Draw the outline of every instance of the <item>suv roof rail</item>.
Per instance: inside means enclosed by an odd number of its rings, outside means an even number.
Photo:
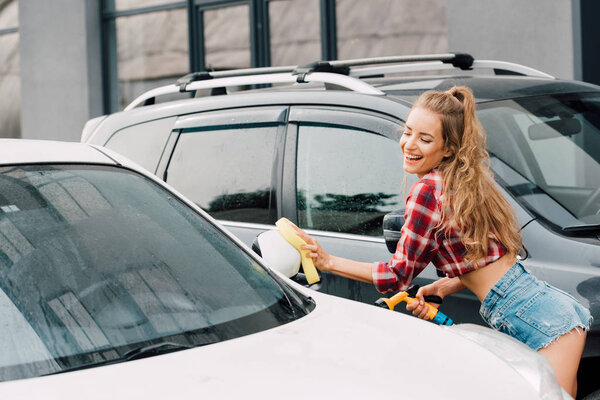
[[[457,69],[470,70],[477,68],[491,68],[498,74],[506,73],[555,79],[554,77],[543,72],[518,64],[500,61],[476,60],[468,53],[441,53],[439,54],[394,56],[325,61],[319,61],[299,66],[262,67],[217,71],[206,71],[191,73],[179,78],[176,83],[147,91],[131,102],[124,110],[126,111],[141,105],[154,104],[154,99],[158,96],[182,92],[190,92],[202,89],[214,89],[220,94],[225,87],[285,83],[293,84],[298,83],[317,82],[339,86],[361,93],[379,95],[385,94],[360,79],[394,73]],[[370,67],[356,69],[352,68],[366,65]],[[379,64],[395,64],[385,66]]]
[[[221,78],[242,76],[261,75],[293,72],[296,66],[283,66],[279,67],[267,67],[251,68],[217,71],[205,71],[190,73],[176,80],[175,85],[179,87],[181,91],[186,91],[187,85],[193,82]]]
[[[290,84],[316,82],[330,84],[338,86],[354,91],[366,94],[377,95],[383,95],[384,93],[367,83],[356,78],[329,72],[312,72],[299,74],[292,71],[283,73],[264,72],[250,75],[243,74],[239,75],[235,74],[221,78],[207,77],[203,74],[188,76],[181,78],[176,84],[163,86],[155,89],[150,90],[144,93],[131,102],[123,111],[131,110],[141,104],[153,104],[153,99],[158,96],[182,92],[189,92],[204,89],[212,89],[236,86],[255,85],[279,83],[286,83]],[[215,74],[211,72],[209,76]]]
[[[334,67],[349,67],[365,65],[385,64],[394,63],[396,64],[401,63],[422,62],[429,61],[436,61],[447,64],[452,64],[453,67],[459,68],[465,70],[471,69],[474,59],[470,54],[464,53],[443,53],[439,54],[417,55],[393,56],[366,58],[343,60],[329,61],[329,64]]]
[[[496,74],[512,74],[553,79],[555,79],[555,77],[541,71],[519,64],[508,62],[492,60],[473,60],[467,69],[448,61],[436,60],[432,62],[420,62],[416,63],[385,66],[377,66],[350,70],[350,76],[361,78],[373,77],[378,76],[380,77],[388,74],[427,71],[444,70],[451,70],[458,67],[464,70],[485,69],[493,69]],[[461,65],[467,65],[466,63]]]
[[[442,54],[397,56],[364,58],[347,60],[319,61],[313,62],[305,65],[293,66],[263,67],[227,70],[221,71],[205,71],[190,73],[178,79],[175,84],[183,90],[186,90],[187,85],[193,82],[218,78],[267,74],[284,73],[290,72],[298,75],[317,72],[327,72],[345,75],[350,75],[350,67],[363,65],[389,63],[396,63],[426,61],[440,61],[444,63],[450,63],[455,67],[469,70],[474,60],[471,55],[464,53],[444,53]]]

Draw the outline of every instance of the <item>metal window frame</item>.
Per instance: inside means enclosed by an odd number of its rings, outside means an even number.
[[[19,33],[19,31],[18,27],[11,27],[13,28],[8,28],[0,29],[0,36],[14,33]]]
[[[103,89],[104,94],[103,99],[103,110],[105,114],[119,111],[119,89],[118,68],[117,45],[116,22],[117,18],[122,17],[127,17],[163,11],[186,8],[188,3],[185,1],[173,1],[168,3],[145,7],[136,8],[124,10],[115,10],[115,0],[102,0],[101,5],[101,21],[102,31],[101,35],[103,59],[102,61]]]
[[[323,60],[337,60],[337,27],[336,23],[337,19],[336,10],[336,0],[320,0],[320,11],[321,33],[321,52]]]
[[[189,35],[195,34],[197,38],[195,52],[196,55],[190,57],[197,57],[196,65],[197,69],[191,69],[190,72],[202,71],[206,70],[206,54],[204,44],[204,11],[213,10],[243,5],[248,7],[249,19],[250,53],[251,57],[250,62],[251,67],[267,66],[270,58],[268,54],[265,58],[264,49],[264,24],[260,21],[264,16],[264,2],[269,0],[188,0],[188,13],[192,14],[196,24],[194,27],[188,25]],[[268,23],[267,23],[266,31],[268,35]]]

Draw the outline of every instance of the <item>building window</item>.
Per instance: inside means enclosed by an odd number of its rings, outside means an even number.
[[[371,0],[367,2],[360,0],[336,0],[337,28],[337,46],[339,59],[396,55],[432,53],[442,53],[447,51],[448,46],[446,12],[446,0],[424,0],[415,2],[410,0]]]
[[[278,0],[268,2],[269,20],[271,64],[277,66],[304,64],[319,60],[321,56],[320,19],[320,0]]]
[[[10,99],[10,101],[3,101],[0,110],[0,137],[17,138],[21,137],[20,112],[21,108],[20,93],[20,65],[19,46],[18,19],[18,4],[17,0],[11,0],[0,2],[0,99]]]
[[[204,29],[205,64],[208,70],[218,70],[250,67],[251,63],[250,38],[250,28],[249,9],[248,5],[239,5],[235,6],[207,10],[203,11]]]
[[[143,92],[156,87],[174,83],[176,79],[188,73],[189,69],[187,15],[186,8],[180,9],[158,11],[129,16],[118,17],[116,21],[118,88],[120,109],[123,108]]]

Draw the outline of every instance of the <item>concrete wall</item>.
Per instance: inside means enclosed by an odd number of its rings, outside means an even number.
[[[477,59],[495,59],[523,64],[543,71],[560,78],[572,79],[580,76],[580,52],[578,30],[577,16],[579,0],[447,0],[448,42],[450,51],[461,51],[470,53]]]
[[[19,35],[17,31],[13,33],[0,35],[0,137],[7,137],[11,138],[20,137],[20,82],[19,49]],[[0,30],[14,28],[18,26],[18,13],[16,0],[0,0]]]
[[[78,141],[82,128],[87,120],[102,113],[102,89],[100,23],[99,0],[19,0],[20,59],[21,63],[21,121],[23,138]]]

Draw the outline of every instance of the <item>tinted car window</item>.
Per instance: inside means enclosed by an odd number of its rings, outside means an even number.
[[[175,118],[166,118],[139,124],[122,129],[115,133],[108,141],[105,146],[129,158],[148,170],[148,171],[155,172],[157,166],[169,134],[175,121]]]
[[[33,166],[0,169],[0,226],[0,319],[3,323],[0,333],[0,380],[15,379],[127,360],[130,352],[155,344],[166,343],[170,346],[194,347],[229,339],[277,326],[306,314],[297,295],[278,283],[259,265],[221,232],[171,194],[144,177],[116,168],[64,166]]]
[[[215,126],[184,129],[179,138],[167,171],[167,182],[174,186],[199,206],[216,218],[225,220],[269,224],[276,220],[273,187],[273,172],[279,126],[278,122],[248,124]]]
[[[600,122],[597,117],[600,110],[600,97],[595,94],[569,94],[567,95],[541,96],[483,104],[478,115],[488,134],[488,148],[493,158],[492,166],[507,188],[524,206],[562,230],[597,229],[593,226],[600,224],[600,161],[597,156],[600,145]]]
[[[402,153],[399,144],[393,140],[358,128],[320,123],[300,123],[298,137],[297,186],[298,219],[300,226],[305,228],[377,236],[382,236],[382,219],[385,214],[403,206],[404,177]]]

